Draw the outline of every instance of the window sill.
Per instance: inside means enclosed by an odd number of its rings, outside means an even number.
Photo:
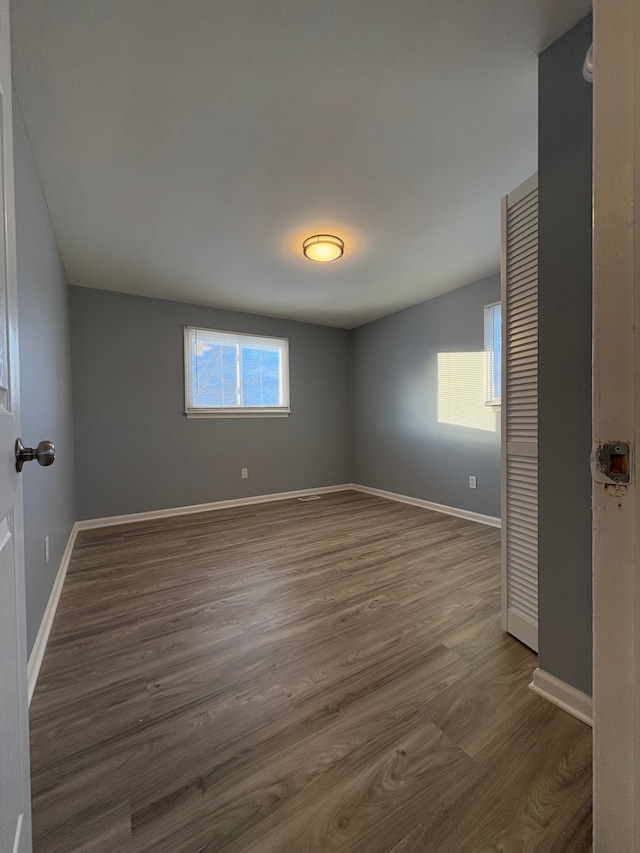
[[[187,411],[185,412],[187,419],[218,418],[289,418],[290,410],[263,411],[249,410],[240,410],[232,410],[223,411],[219,410]]]

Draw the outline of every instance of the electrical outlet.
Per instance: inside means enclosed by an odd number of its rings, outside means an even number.
[[[46,564],[49,560],[50,553],[49,544],[49,536],[46,536],[44,540],[44,559]]]
[[[469,476],[469,488],[472,489],[477,489],[477,477],[475,476]]]
[[[241,471],[241,478],[243,479],[247,479],[249,475],[248,472],[248,468],[242,468]]]

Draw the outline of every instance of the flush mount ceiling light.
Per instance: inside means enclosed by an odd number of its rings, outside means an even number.
[[[308,238],[302,243],[303,252],[306,258],[315,262],[324,263],[336,260],[342,256],[344,251],[344,241],[338,237],[326,234],[319,234]]]

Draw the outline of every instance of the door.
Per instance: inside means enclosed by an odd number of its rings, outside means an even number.
[[[538,196],[537,175],[533,175],[502,201],[502,355],[503,359],[502,410],[502,615],[503,628],[535,651],[538,647],[538,373]]]
[[[0,161],[3,217],[0,232],[0,250],[2,257],[0,280],[0,853],[28,853],[31,849],[28,719],[27,712],[27,680],[22,499],[21,479],[15,469],[14,448],[19,431],[18,344],[17,335],[17,294],[16,289],[11,84],[8,0],[0,0]]]
[[[594,853],[640,851],[640,503],[638,494],[640,423],[640,12],[637,0],[595,0],[594,9],[594,241],[593,416],[595,446],[631,444],[630,481],[615,482],[610,467],[595,453],[593,496],[594,708]]]

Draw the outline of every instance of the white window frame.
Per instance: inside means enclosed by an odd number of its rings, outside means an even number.
[[[490,315],[496,307],[499,307],[501,312],[501,329],[502,327],[502,305],[501,301],[497,301],[484,306],[483,318],[484,340],[484,349],[487,354],[486,363],[485,390],[485,405],[489,407],[500,408],[502,401],[502,397],[496,397],[494,393],[493,370],[493,365],[489,354],[493,353],[495,359],[495,353],[487,334]],[[498,353],[498,362],[500,370],[502,369],[502,353]],[[504,346],[504,341],[501,336],[501,347]]]
[[[184,367],[185,389],[185,411],[187,418],[232,418],[255,417],[287,417],[290,413],[289,384],[289,339],[244,333],[239,333],[201,327],[185,326],[184,331]],[[272,346],[276,344],[281,353],[280,364],[280,383],[281,401],[279,406],[245,406],[241,404],[232,406],[206,407],[195,406],[192,395],[192,383],[194,346],[198,338],[198,333],[211,342],[237,346],[239,354],[237,369],[237,386],[239,396],[241,392],[241,345],[262,342]]]

